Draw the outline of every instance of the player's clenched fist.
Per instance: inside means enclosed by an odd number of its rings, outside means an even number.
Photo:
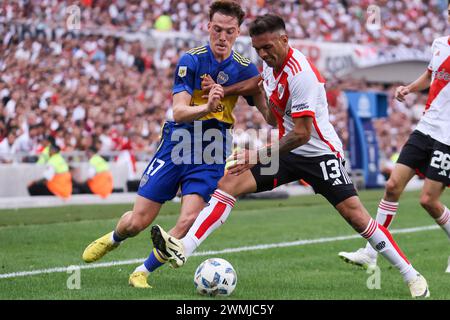
[[[395,97],[398,101],[403,102],[405,100],[405,96],[409,94],[410,92],[409,88],[405,86],[399,86],[398,88],[397,86],[395,93]]]
[[[216,83],[215,82],[210,75],[205,75],[202,79],[201,86],[203,92],[208,93],[211,89]]]
[[[213,85],[209,93],[208,98],[208,108],[210,112],[219,112],[223,111],[223,106],[222,106],[220,101],[224,96],[224,91],[222,86],[217,84],[216,84],[214,85]]]

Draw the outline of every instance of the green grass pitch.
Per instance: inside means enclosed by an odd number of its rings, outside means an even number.
[[[157,300],[212,299],[196,294],[193,284],[193,274],[199,263],[209,257],[216,256],[230,261],[237,271],[238,279],[236,290],[228,299],[262,299],[410,299],[410,293],[397,270],[391,267],[383,258],[379,258],[381,289],[369,289],[366,284],[371,275],[361,268],[343,263],[336,254],[340,251],[352,251],[364,245],[365,241],[361,238],[257,250],[253,250],[191,257],[183,268],[175,270],[165,265],[150,275],[149,282],[154,288],[145,290],[128,287],[128,276],[138,264],[132,264],[80,270],[81,288],[72,290],[67,288],[67,282],[72,273],[60,272],[2,278],[2,275],[25,271],[40,270],[73,265],[87,265],[80,259],[84,248],[92,241],[113,229],[119,217],[132,205],[74,206],[36,209],[0,210],[0,299],[153,299]],[[301,196],[283,200],[240,200],[227,222],[202,244],[198,251],[220,250],[265,244],[273,244],[312,239],[331,238],[356,234],[330,205],[320,196]],[[450,273],[444,273],[450,253],[450,243],[444,232],[438,228],[424,231],[394,234],[395,239],[413,264],[428,280],[432,299],[450,299]],[[391,228],[400,229],[435,225],[433,221],[418,204],[419,192],[406,192],[401,200],[399,212]],[[151,249],[150,235],[147,229],[137,237],[125,241],[120,247],[103,258],[100,262],[106,262],[145,258]],[[155,222],[168,229],[174,224],[178,215],[179,204],[167,202]],[[361,199],[374,217],[383,190],[361,191]],[[450,206],[450,193],[443,194],[443,202]]]

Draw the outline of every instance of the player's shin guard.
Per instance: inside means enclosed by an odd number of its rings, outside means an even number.
[[[377,252],[381,254],[395,267],[399,270],[406,282],[409,282],[416,278],[418,273],[412,266],[398,246],[387,229],[372,219],[371,219],[366,229],[361,234]]]
[[[444,211],[442,215],[437,219],[436,220],[437,224],[444,230],[449,238],[450,238],[450,210],[446,207],[444,207]]]
[[[186,256],[190,256],[201,243],[216,229],[225,222],[234,206],[236,199],[225,192],[217,189],[212,196],[209,202],[209,205],[202,210],[191,228],[182,240]]]
[[[381,225],[385,228],[389,228],[390,224],[391,224],[393,219],[397,212],[398,206],[398,202],[392,202],[382,199],[378,206],[376,218],[376,222]],[[366,251],[369,256],[373,258],[377,258],[377,251],[373,249],[369,242],[366,246]]]

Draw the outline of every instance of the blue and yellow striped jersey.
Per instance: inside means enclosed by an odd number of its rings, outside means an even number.
[[[221,62],[217,62],[213,54],[209,45],[194,48],[186,52],[179,61],[176,69],[173,90],[173,94],[186,91],[192,96],[191,105],[201,105],[207,103],[207,99],[202,98],[203,93],[201,89],[201,84],[202,78],[206,75],[210,75],[215,82],[223,86],[228,86],[248,79],[257,76],[259,73],[255,65],[248,59],[236,52],[232,50],[230,57]],[[198,120],[203,120],[216,119],[221,122],[229,124],[234,124],[234,119],[232,112],[239,96],[227,96],[221,101],[224,108],[223,112],[211,113]]]

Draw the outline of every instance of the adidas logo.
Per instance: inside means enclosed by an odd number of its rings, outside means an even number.
[[[443,170],[439,172],[439,175],[443,176],[447,176],[447,172],[444,170]]]
[[[333,183],[332,185],[334,186],[339,185],[343,184],[342,183],[339,179],[336,179]]]

